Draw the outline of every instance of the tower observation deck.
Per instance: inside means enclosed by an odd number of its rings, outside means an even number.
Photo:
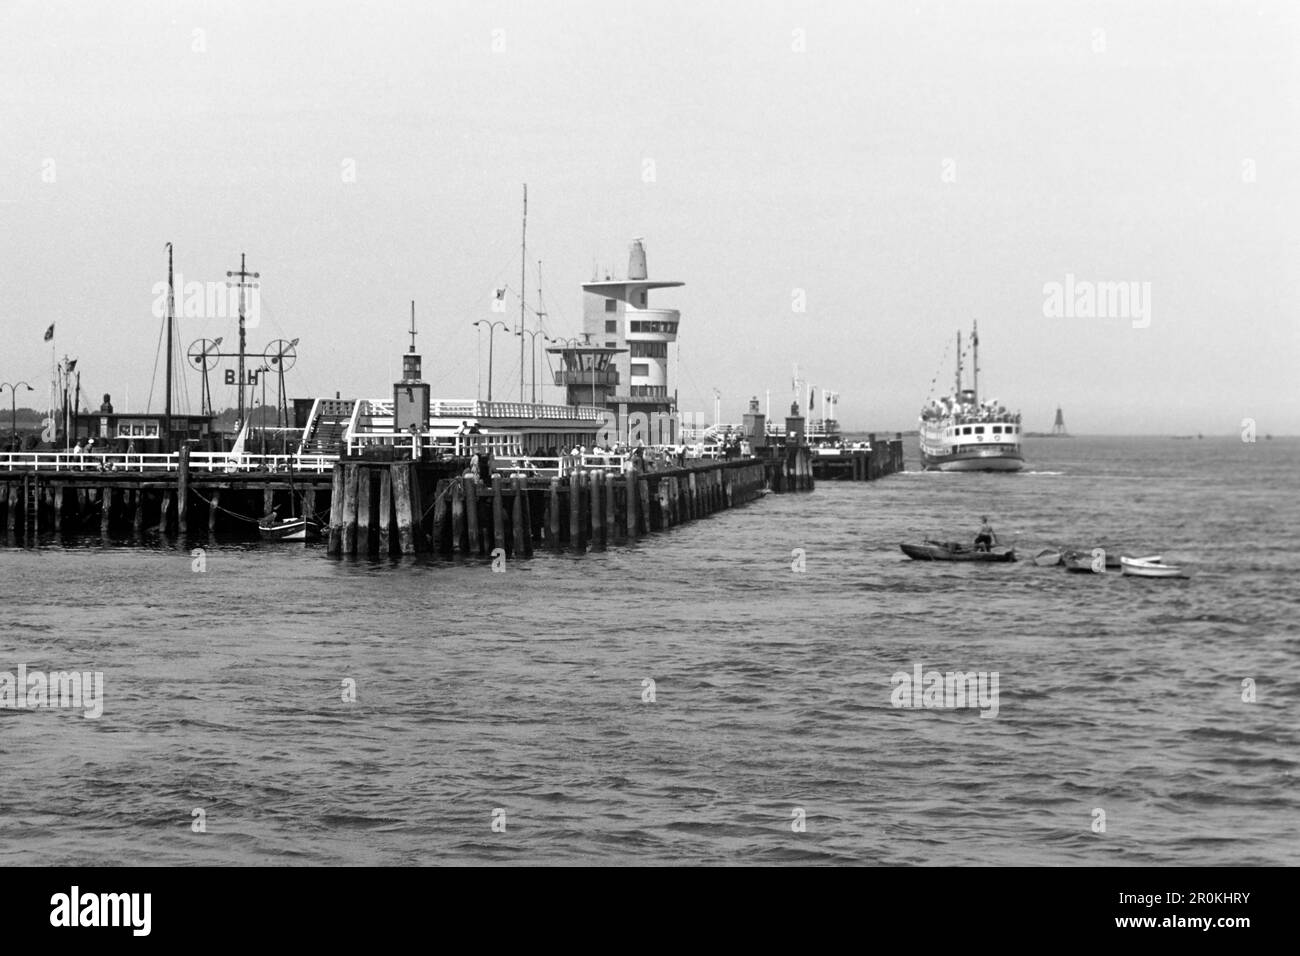
[[[636,239],[631,246],[627,277],[619,280],[609,276],[583,284],[584,298],[583,333],[591,345],[610,350],[609,366],[618,373],[614,386],[604,397],[606,406],[618,413],[620,422],[638,412],[650,415],[675,411],[676,401],[668,379],[668,346],[677,340],[680,312],[676,309],[650,308],[648,291],[683,286],[684,282],[649,280],[643,241]]]

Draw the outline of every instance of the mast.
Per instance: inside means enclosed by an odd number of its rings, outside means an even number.
[[[960,404],[960,397],[962,389],[962,364],[961,335],[960,330],[957,334],[957,357],[956,388],[954,400]]]
[[[239,390],[238,411],[241,428],[245,421],[245,397],[244,393],[245,385],[246,329],[245,292],[246,288],[257,288],[257,284],[248,282],[250,278],[255,279],[259,278],[259,273],[249,273],[246,269],[245,254],[241,252],[241,267],[238,273],[227,271],[228,280],[238,275],[239,281],[235,283],[227,282],[228,286],[237,286],[239,290],[238,321],[239,335],[238,368],[238,386]]]
[[[173,371],[172,361],[173,343],[174,296],[173,247],[171,242],[167,242],[168,260],[168,290],[166,324],[166,333],[167,345],[165,381],[164,439],[161,446],[167,452],[171,452],[172,420],[172,393]]]
[[[520,347],[520,403],[524,402],[524,328],[526,301],[526,257],[527,185],[523,183],[523,213],[521,243],[521,267],[519,331]]]
[[[974,393],[975,403],[978,407],[979,398],[978,391],[978,375],[979,371],[978,358],[978,346],[977,323],[973,320],[971,341],[973,352],[973,382],[972,389]]]
[[[530,346],[532,389],[532,403],[537,404],[536,359],[535,336],[541,332],[545,315],[542,294],[542,260],[538,260],[538,308],[536,313],[538,328],[533,334]]]

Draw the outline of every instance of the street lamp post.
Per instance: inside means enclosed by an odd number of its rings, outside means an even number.
[[[489,328],[489,373],[488,392],[487,401],[492,402],[493,360],[493,338],[496,326],[500,326],[504,330],[508,328],[507,324],[503,321],[492,321],[476,320],[473,324],[477,326],[487,325]]]
[[[532,390],[532,403],[537,404],[536,361],[536,337],[540,334],[547,338],[541,330],[524,330],[521,332],[516,331],[515,335],[527,335],[531,337],[531,344],[530,348],[531,360]]]
[[[16,421],[16,387],[20,385],[26,387],[28,391],[34,391],[33,387],[25,381],[11,383],[0,383],[0,394],[6,386],[11,390],[11,430],[15,441],[17,440]]]

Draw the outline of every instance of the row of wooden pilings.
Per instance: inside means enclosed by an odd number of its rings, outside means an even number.
[[[445,556],[531,556],[535,547],[582,549],[630,540],[760,498],[769,481],[768,465],[759,459],[702,464],[661,472],[578,471],[564,478],[543,479],[496,476],[489,482],[466,476],[428,480],[417,463],[340,462],[335,468],[327,551],[334,555],[434,552]]]
[[[169,472],[86,471],[0,472],[0,521],[10,539],[34,543],[47,533],[82,534],[98,532],[104,537],[138,536],[145,533],[230,533],[255,534],[258,519],[278,507],[288,514],[314,514],[318,494],[329,492],[319,476],[255,473],[190,472],[187,454],[181,453],[179,469]]]
[[[136,534],[144,532],[184,531],[186,495],[172,482],[137,478],[128,481],[31,473],[6,475],[0,494],[0,503],[6,535],[33,543],[41,535],[53,532],[84,532],[97,525],[102,535],[130,531]]]
[[[835,454],[818,454],[812,459],[814,475],[819,479],[862,481],[872,481],[904,470],[904,452],[901,434],[893,439],[882,439],[878,441],[874,433],[869,436],[870,450],[846,448]]]

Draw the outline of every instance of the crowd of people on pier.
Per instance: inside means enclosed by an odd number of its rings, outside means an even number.
[[[703,457],[703,446],[682,443],[650,446],[639,440],[635,445],[630,443],[612,443],[574,446],[566,451],[555,446],[539,449],[532,453],[512,456],[503,465],[489,446],[477,446],[463,475],[489,481],[493,475],[534,477],[557,470],[563,473],[584,469],[593,470],[616,470],[620,472],[653,472],[682,467],[689,458]],[[740,457],[742,450],[739,435],[719,445],[722,458],[731,459]]]

